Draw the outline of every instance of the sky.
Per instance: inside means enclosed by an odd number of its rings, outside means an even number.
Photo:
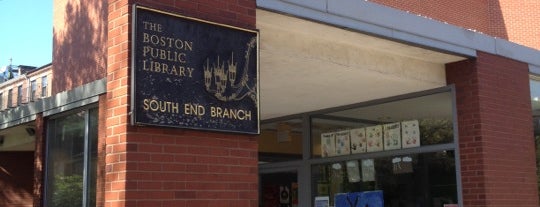
[[[11,57],[13,65],[24,65],[40,67],[52,62],[52,44],[53,40],[52,23],[52,0],[0,0],[0,67],[9,65]]]

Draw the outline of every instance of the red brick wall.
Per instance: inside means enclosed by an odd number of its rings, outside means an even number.
[[[540,50],[540,1],[536,0],[524,0],[520,1],[512,0],[500,0],[493,3],[500,7],[501,13],[500,18],[496,20],[496,16],[492,17],[491,24],[493,25],[491,29],[493,34],[498,34],[504,31],[507,35],[505,39],[530,47]],[[491,9],[497,9],[496,7]]]
[[[214,206],[227,206],[231,207],[242,206],[257,206],[258,188],[257,181],[258,177],[257,168],[257,143],[254,137],[250,138],[243,136],[191,131],[187,130],[160,129],[156,127],[140,128],[127,134],[125,140],[121,140],[116,144],[108,144],[107,151],[107,163],[106,206],[177,206],[181,207]]]
[[[440,21],[478,31],[493,36],[509,40],[533,48],[540,49],[540,11],[540,1],[534,0],[525,0],[521,1],[511,0],[481,0],[467,1],[463,0],[457,1],[433,0],[409,0],[405,1],[387,0],[370,0],[373,2],[421,15]]]
[[[109,0],[108,30],[107,82],[106,142],[105,207],[128,206],[132,207],[145,206],[177,206],[181,207],[216,206],[249,206],[254,207],[258,206],[257,140],[252,136],[155,127],[134,127],[129,125],[129,77],[130,67],[129,46],[131,5],[136,2],[148,6],[190,16],[251,29],[255,28],[255,0],[209,0],[191,1],[177,0],[143,1]]]
[[[72,89],[76,87],[106,77],[107,27],[107,2],[100,0],[87,0],[83,1],[71,0],[54,0],[53,11],[53,57],[52,64],[54,76],[52,82],[52,94]]]
[[[498,56],[479,52],[477,60],[469,60],[453,63],[447,65],[447,80],[449,84],[455,84],[456,92],[459,134],[459,142],[462,176],[464,203],[466,207],[485,206],[493,207],[504,206],[522,207],[529,206],[538,206],[538,194],[536,182],[535,150],[532,129],[532,117],[529,88],[528,65]]]
[[[163,0],[159,1],[145,0],[140,0],[138,1],[133,1],[143,5],[147,5],[155,8],[174,12],[183,15],[211,21],[235,26],[250,29],[255,29],[255,16],[256,0],[197,0],[193,1],[187,0]]]
[[[440,21],[470,29],[486,32],[489,31],[490,22],[489,21],[490,12],[488,8],[489,0],[475,0],[471,1],[461,0],[456,1],[436,0],[408,0],[404,1],[388,0],[370,0],[373,2],[385,5],[402,10],[428,17]]]
[[[31,207],[33,204],[33,199],[32,195],[33,191],[33,168],[34,152],[0,152],[0,207]]]

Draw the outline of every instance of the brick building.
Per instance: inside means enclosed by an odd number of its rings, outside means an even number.
[[[381,1],[229,0],[89,1],[55,0],[53,26],[53,64],[34,72],[37,86],[47,81],[47,96],[35,98],[25,85],[27,81],[2,83],[0,94],[16,94],[15,89],[29,101],[0,108],[0,206],[314,206],[318,202],[340,207],[344,195],[351,196],[352,192],[377,193],[386,206],[539,206],[537,163],[540,105],[540,2],[503,0],[469,1]],[[198,50],[197,46],[210,42],[206,33],[199,33],[193,47],[188,40],[157,36],[141,40],[137,28],[145,28],[139,21],[141,10],[148,13],[147,23],[162,18],[175,23],[159,24],[151,32],[161,32],[186,19],[195,18],[195,22],[257,34],[258,75],[250,79],[257,83],[255,123],[257,133],[226,132],[197,126],[166,127],[158,117],[153,124],[133,124],[136,92],[153,87],[135,89],[134,71],[139,67],[138,43],[173,44],[177,48],[163,53]],[[153,88],[165,91],[172,97],[194,88],[175,88],[179,78],[167,77],[169,87]],[[156,56],[152,61],[192,62],[190,52],[173,58]],[[191,77],[205,83],[202,64]],[[225,114],[204,121],[226,120]],[[170,37],[183,34],[184,30],[174,30]],[[7,102],[7,95],[1,95],[0,103]]]

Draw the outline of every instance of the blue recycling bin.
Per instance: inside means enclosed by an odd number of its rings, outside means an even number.
[[[335,195],[335,207],[384,207],[383,191],[366,191],[362,192],[340,193]]]

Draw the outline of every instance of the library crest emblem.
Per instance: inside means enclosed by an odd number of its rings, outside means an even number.
[[[218,55],[216,58],[207,58],[203,66],[204,70],[204,78],[205,90],[219,100],[224,102],[235,101],[239,101],[247,98],[251,99],[254,103],[257,103],[257,86],[253,81],[249,81],[250,79],[249,74],[250,64],[256,64],[256,61],[249,60],[256,58],[256,45],[257,41],[256,37],[252,37],[246,45],[245,53],[240,61],[235,56],[234,52],[231,52],[229,57],[225,60]],[[243,65],[238,65],[239,63],[243,63]]]

